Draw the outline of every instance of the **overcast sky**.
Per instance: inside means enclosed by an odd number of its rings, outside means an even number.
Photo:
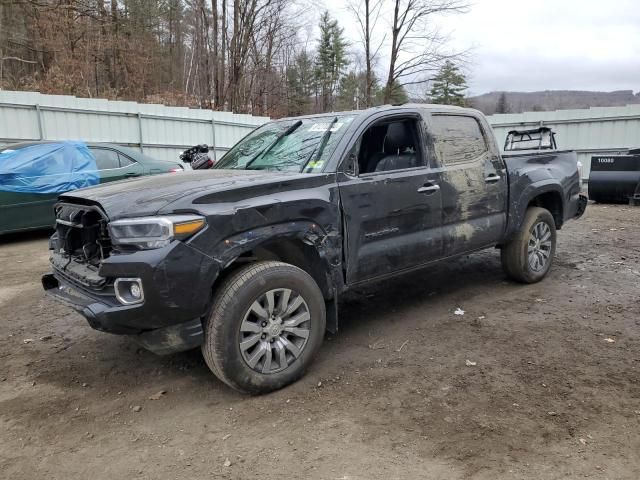
[[[550,89],[593,90],[609,91],[616,90],[640,91],[640,0],[537,0],[533,1],[493,0],[475,0],[468,13],[438,19],[441,29],[450,34],[452,46],[460,50],[471,49],[471,61],[468,67],[470,93],[474,95],[496,90],[529,91]],[[355,43],[359,40],[354,21],[344,7],[345,0],[323,0],[331,14],[338,19],[351,41]],[[377,26],[381,31],[387,28],[389,22],[385,19]],[[381,67],[387,63],[383,57]],[[391,6],[391,0],[384,0]]]

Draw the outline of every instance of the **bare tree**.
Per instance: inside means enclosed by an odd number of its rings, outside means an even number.
[[[359,27],[361,39],[364,47],[365,59],[365,108],[373,105],[372,92],[375,79],[375,75],[373,70],[378,53],[384,43],[385,37],[380,40],[376,47],[372,47],[373,35],[381,13],[383,4],[383,0],[364,0],[361,2],[357,0],[349,0],[347,7],[355,17]]]
[[[438,30],[431,20],[437,15],[456,13],[464,13],[468,8],[469,4],[464,0],[394,0],[394,9],[391,30],[391,41],[390,60],[387,78],[384,91],[384,100],[387,104],[399,86],[426,82],[425,73],[437,71],[444,61],[453,59],[461,56],[461,52],[448,52],[445,48],[447,39]]]
[[[298,44],[309,16],[305,11],[308,5],[299,0],[144,0],[0,0],[0,88],[34,90],[51,93],[112,98],[248,112],[276,116],[286,115],[289,109],[287,72],[301,50]],[[305,92],[309,89],[309,74],[304,71]]]

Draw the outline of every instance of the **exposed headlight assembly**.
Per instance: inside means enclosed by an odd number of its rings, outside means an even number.
[[[205,227],[206,222],[203,217],[196,215],[173,215],[169,216],[144,217],[118,220],[108,223],[112,244],[119,246],[128,246],[140,249],[151,249],[160,248],[168,244],[174,239],[186,239]]]

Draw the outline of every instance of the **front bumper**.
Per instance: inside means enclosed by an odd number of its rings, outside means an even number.
[[[157,353],[170,353],[196,347],[202,343],[202,330],[201,319],[209,307],[212,286],[218,272],[218,264],[209,257],[181,242],[176,241],[160,249],[113,255],[103,261],[98,274],[109,279],[132,277],[141,278],[144,290],[144,302],[132,305],[122,305],[113,294],[106,294],[84,286],[61,270],[54,268],[54,272],[43,276],[42,282],[45,292],[57,300],[79,312],[85,317],[92,328],[107,333],[132,335],[146,348]]]

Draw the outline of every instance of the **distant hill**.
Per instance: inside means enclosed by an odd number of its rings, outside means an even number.
[[[468,98],[469,106],[480,110],[484,113],[490,115],[496,113],[518,113],[526,111],[545,111],[565,109],[574,109],[594,107],[622,106],[630,104],[640,104],[640,92],[635,94],[630,90],[625,90],[609,92],[560,90],[549,90],[536,92],[492,92]]]

